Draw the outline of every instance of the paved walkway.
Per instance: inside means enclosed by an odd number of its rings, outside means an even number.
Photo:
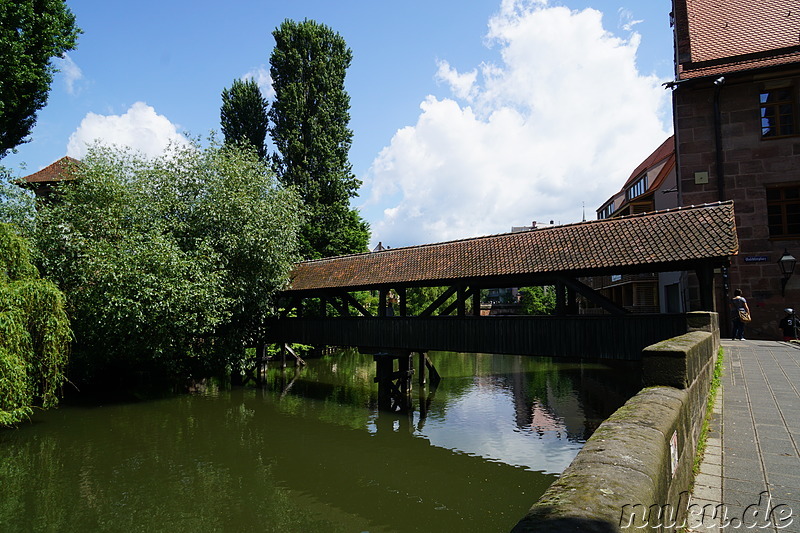
[[[707,520],[700,526],[696,525],[691,531],[701,532],[750,530],[800,533],[800,346],[777,341],[730,341],[722,340],[725,356],[721,393],[717,396],[704,460],[695,484],[692,502],[701,506],[722,504],[728,515],[713,521]]]

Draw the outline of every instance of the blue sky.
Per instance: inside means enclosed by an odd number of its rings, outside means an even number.
[[[395,247],[504,232],[532,221],[564,223],[580,222],[585,204],[586,219],[595,218],[595,209],[619,188],[636,165],[672,133],[669,93],[660,85],[673,77],[670,0],[561,0],[437,0],[404,2],[305,0],[231,0],[225,4],[203,0],[67,0],[83,32],[76,50],[58,62],[61,69],[54,82],[47,107],[40,111],[31,141],[0,162],[20,176],[33,172],[68,154],[79,158],[93,137],[156,155],[170,139],[203,136],[219,128],[220,92],[237,78],[253,76],[269,96],[269,56],[274,45],[272,31],[285,19],[315,19],[341,34],[355,55],[345,83],[351,98],[351,122],[354,138],[350,156],[355,174],[365,183],[353,204],[372,225],[372,246],[379,242]]]

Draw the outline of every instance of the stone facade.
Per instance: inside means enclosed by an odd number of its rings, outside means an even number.
[[[795,70],[791,76],[784,67],[767,71],[727,74],[724,81],[716,86],[713,79],[701,79],[677,86],[673,93],[679,184],[682,205],[696,205],[723,200],[733,200],[740,248],[729,269],[728,292],[721,272],[717,277],[717,307],[727,326],[728,299],[735,288],[741,288],[750,305],[753,321],[746,326],[746,338],[777,339],[780,335],[777,326],[785,307],[800,307],[800,276],[791,278],[786,286],[785,296],[781,295],[782,275],[777,262],[786,250],[800,258],[800,238],[771,236],[768,222],[767,203],[767,188],[783,184],[793,185],[800,192],[800,136],[761,137],[760,95],[771,86],[788,84],[796,89],[800,84],[800,77]],[[720,154],[721,168],[717,163],[715,120],[719,120]],[[720,113],[715,113],[715,99]]]

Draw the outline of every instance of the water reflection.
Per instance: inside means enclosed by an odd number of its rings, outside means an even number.
[[[546,359],[445,353],[431,354],[443,379],[431,400],[425,417],[420,416],[419,386],[415,383],[414,410],[406,414],[379,413],[372,358],[353,351],[316,360],[300,371],[271,369],[265,389],[208,390],[201,394],[127,405],[69,406],[36,415],[32,423],[0,434],[0,531],[325,531],[482,531],[508,531],[574,456],[598,423],[634,392],[639,379],[600,365],[558,364]]]

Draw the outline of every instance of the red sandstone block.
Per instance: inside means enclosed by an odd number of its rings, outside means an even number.
[[[697,141],[682,143],[679,148],[681,154],[688,153],[708,153],[714,149],[713,142],[709,140],[710,141]]]
[[[739,149],[724,150],[724,157],[726,161],[746,161],[752,159],[752,150],[749,148],[737,148]]]
[[[764,167],[763,162],[759,159],[754,159],[746,161],[742,161],[739,165],[740,172],[745,173],[758,173],[763,171]]]

